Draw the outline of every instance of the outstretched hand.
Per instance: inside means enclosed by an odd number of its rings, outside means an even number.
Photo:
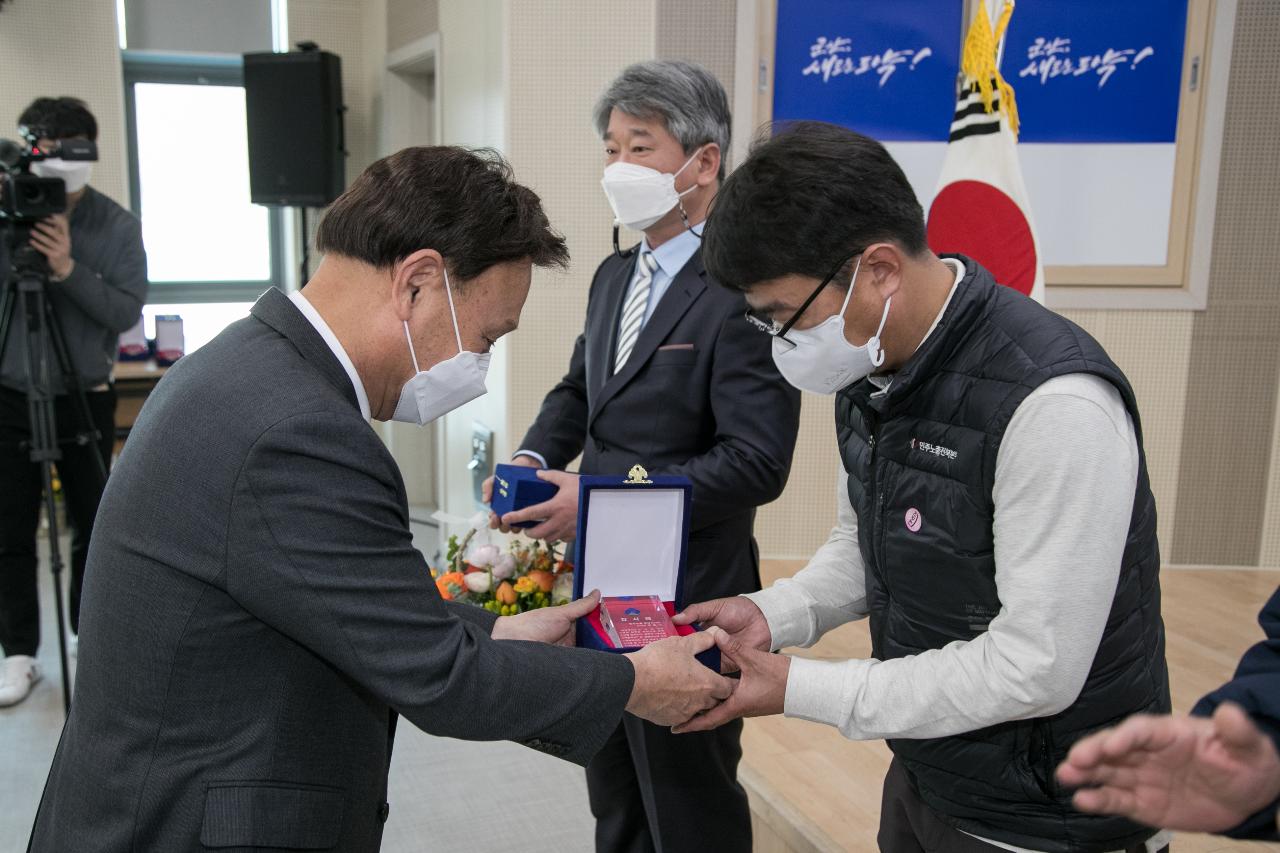
[[[1219,832],[1232,828],[1280,798],[1280,759],[1274,744],[1239,707],[1225,702],[1211,718],[1139,715],[1076,743],[1057,772],[1058,779],[1067,786],[1089,786],[1074,793],[1074,804],[1080,811],[1121,815],[1150,826],[1183,831]]]

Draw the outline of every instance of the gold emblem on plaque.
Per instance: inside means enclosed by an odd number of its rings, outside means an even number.
[[[630,470],[629,475],[625,483],[631,485],[648,484],[652,484],[652,480],[648,479],[648,473],[645,468],[639,465],[635,465]]]

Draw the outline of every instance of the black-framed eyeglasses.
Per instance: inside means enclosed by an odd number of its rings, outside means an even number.
[[[780,324],[770,318],[766,318],[748,308],[744,315],[745,319],[757,329],[794,345],[786,336],[807,309],[850,261],[864,252],[866,249],[859,249],[843,257],[798,308],[786,323]]]

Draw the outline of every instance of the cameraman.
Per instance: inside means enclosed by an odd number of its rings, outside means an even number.
[[[65,162],[57,158],[32,163],[32,174],[60,178],[66,182],[67,211],[36,224],[29,243],[47,259],[49,270],[48,299],[61,326],[72,365],[86,394],[94,427],[101,436],[96,445],[77,445],[72,439],[82,427],[54,360],[55,417],[62,457],[56,464],[63,490],[71,540],[70,625],[77,630],[80,595],[91,530],[103,488],[93,453],[108,465],[114,441],[115,394],[110,381],[119,335],[137,322],[147,294],[146,262],[139,221],[129,212],[88,185],[92,162]],[[0,533],[0,648],[5,656],[0,672],[0,708],[24,700],[41,674],[35,660],[40,637],[36,536],[42,498],[41,470],[30,459],[24,320],[14,312],[11,334],[0,357]],[[83,101],[71,97],[38,98],[20,115],[18,124],[36,135],[40,148],[58,140],[76,138],[97,141],[97,122]],[[0,282],[11,276],[8,240],[0,241]]]

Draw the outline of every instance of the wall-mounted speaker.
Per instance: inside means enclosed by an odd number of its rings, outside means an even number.
[[[244,55],[243,77],[246,102],[251,198],[255,204],[308,207],[324,207],[336,199],[345,189],[345,156],[340,57],[305,45],[311,49],[286,53],[252,53]]]

